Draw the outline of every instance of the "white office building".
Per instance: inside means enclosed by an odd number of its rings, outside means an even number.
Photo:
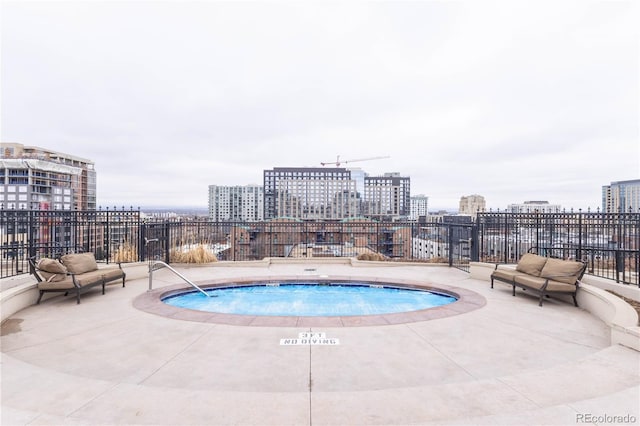
[[[262,221],[264,218],[264,198],[263,187],[259,185],[233,186],[227,186],[209,185],[209,218],[213,221],[217,222],[234,221]]]
[[[557,213],[562,212],[562,207],[558,204],[551,204],[547,201],[525,201],[524,203],[518,204],[511,204],[507,206],[507,211],[513,213]]]
[[[409,220],[418,220],[421,216],[425,218],[428,214],[428,196],[421,194],[410,197],[410,213]]]

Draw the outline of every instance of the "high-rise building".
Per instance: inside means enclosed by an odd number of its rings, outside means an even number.
[[[360,168],[348,167],[347,169],[350,171],[351,177],[356,183],[356,189],[358,193],[361,201],[364,195],[364,187],[365,177],[369,176],[365,171]]]
[[[96,210],[96,172],[92,161],[71,155],[57,152],[37,147],[31,147],[16,143],[0,143],[0,204],[6,209],[63,210]]]
[[[365,217],[386,220],[405,219],[409,217],[410,213],[410,177],[401,177],[399,173],[393,173],[386,173],[382,176],[373,177],[369,176],[365,176],[364,188],[363,213]]]
[[[602,211],[606,213],[633,212],[640,212],[640,179],[634,180],[618,181],[602,187]]]
[[[284,217],[306,220],[336,220],[357,217],[359,213],[359,196],[356,182],[351,176],[351,172],[344,168],[277,167],[271,170],[264,170],[264,220]]]
[[[486,210],[486,202],[483,196],[475,194],[467,196],[463,196],[460,198],[459,207],[458,213],[466,215],[475,215],[479,212]]]
[[[547,201],[526,201],[521,204],[512,204],[508,205],[507,210],[508,212],[515,213],[558,213],[562,211],[561,205],[557,204],[551,204]]]
[[[428,196],[422,194],[410,197],[410,203],[411,203],[409,219],[413,220],[417,220],[421,217],[426,217],[428,214]]]
[[[264,205],[263,190],[262,186],[257,185],[235,186],[227,186],[209,185],[209,218],[213,221],[219,222],[228,221],[263,221]]]
[[[264,220],[283,217],[307,220],[339,220],[362,216],[370,218],[387,220],[408,218],[410,213],[410,178],[402,177],[397,173],[387,173],[382,176],[370,177],[360,169],[332,168],[285,168],[264,170]]]

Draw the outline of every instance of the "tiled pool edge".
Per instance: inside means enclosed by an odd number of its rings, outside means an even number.
[[[458,287],[443,285],[434,285],[421,281],[402,279],[382,279],[378,277],[314,276],[298,276],[244,277],[237,279],[225,279],[196,283],[203,288],[227,286],[231,283],[240,285],[256,282],[285,281],[307,281],[311,280],[348,282],[357,280],[378,283],[383,283],[399,287],[418,288],[452,295],[456,297],[457,301],[447,305],[422,310],[399,313],[378,315],[317,317],[301,316],[257,316],[203,312],[170,306],[161,301],[163,297],[182,290],[193,290],[189,285],[177,284],[145,292],[133,299],[133,306],[138,310],[164,317],[180,320],[242,326],[275,327],[353,327],[403,324],[445,318],[471,312],[486,305],[486,299],[478,293]]]

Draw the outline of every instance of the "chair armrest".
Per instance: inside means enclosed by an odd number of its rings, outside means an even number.
[[[76,280],[76,275],[81,275],[67,271],[67,273],[66,275],[71,277],[72,281],[74,285],[74,286],[79,288],[81,287],[77,281]]]
[[[508,264],[497,263],[495,266],[494,271],[500,269],[514,270],[515,269],[517,265],[513,264]]]
[[[42,282],[43,280],[42,279],[37,272],[40,270],[37,267],[36,256],[28,257],[28,261],[30,266],[30,273],[36,278],[37,282]]]

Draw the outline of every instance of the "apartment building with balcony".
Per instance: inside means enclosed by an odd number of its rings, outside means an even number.
[[[337,220],[356,217],[360,214],[360,196],[357,190],[356,180],[352,178],[350,170],[343,168],[277,167],[271,170],[264,170],[264,220],[284,217],[305,220]]]
[[[350,169],[338,167],[328,168],[317,168],[305,167],[301,168],[280,167],[264,171],[264,220],[286,217],[308,221],[319,220],[340,220],[361,217],[382,220],[393,220],[408,219],[410,212],[410,178],[401,176],[397,173],[387,173],[382,176],[369,176],[359,168]]]
[[[410,177],[402,177],[398,172],[386,173],[381,176],[366,176],[364,184],[363,216],[381,220],[390,220],[407,219],[410,215]]]
[[[602,187],[602,212],[607,213],[634,212],[640,211],[640,179],[635,180],[617,181]]]
[[[0,143],[0,203],[5,209],[36,210],[96,210],[96,174],[94,163],[90,160],[42,148],[15,143]]]

